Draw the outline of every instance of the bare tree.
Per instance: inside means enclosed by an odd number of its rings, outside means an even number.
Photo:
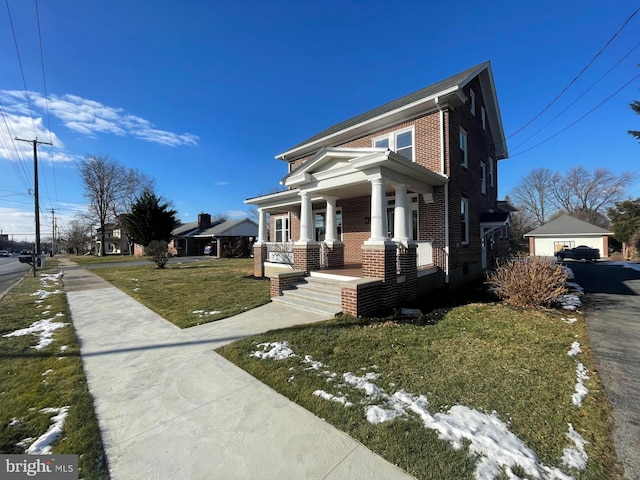
[[[551,198],[549,187],[552,183],[558,174],[552,173],[548,168],[537,168],[528,173],[513,190],[511,195],[514,200],[514,203],[526,218],[534,217],[536,225],[542,225],[546,222],[552,209]]]
[[[92,225],[87,222],[85,218],[79,217],[70,221],[63,230],[64,240],[66,247],[69,252],[75,251],[76,256],[85,250],[87,244],[90,239]]]
[[[108,223],[116,221],[118,216],[135,196],[133,192],[142,191],[145,185],[151,182],[146,176],[135,171],[124,167],[107,155],[90,155],[77,163],[77,169],[81,177],[85,190],[84,194],[89,203],[88,208],[90,215],[99,226],[101,238],[99,256],[104,255],[105,240],[105,227]]]
[[[636,174],[632,172],[626,172],[616,175],[606,168],[598,168],[590,172],[580,165],[571,169],[562,176],[558,175],[553,178],[550,188],[553,203],[557,209],[589,223],[606,227],[607,222],[606,215],[607,209],[624,198],[626,188],[636,179]]]

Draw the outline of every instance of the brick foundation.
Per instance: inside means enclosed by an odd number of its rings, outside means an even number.
[[[346,282],[341,291],[341,305],[343,313],[359,317],[372,316],[380,310],[380,291],[383,285],[380,280],[363,279]]]

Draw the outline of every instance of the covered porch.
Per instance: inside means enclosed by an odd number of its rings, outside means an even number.
[[[258,240],[254,245],[254,276],[270,276],[272,284],[272,296],[276,296],[289,286],[286,278],[320,272],[335,274],[348,270],[350,274],[343,276],[378,282],[380,291],[376,308],[381,309],[394,306],[398,298],[397,290],[403,290],[403,296],[412,296],[419,271],[427,271],[432,265],[431,241],[416,239],[412,232],[412,223],[417,223],[417,212],[411,204],[419,195],[424,203],[433,203],[434,189],[447,183],[448,177],[427,169],[387,149],[371,148],[325,148],[290,173],[280,182],[290,190],[247,200],[248,204],[257,206],[259,214]],[[353,218],[343,224],[342,209],[364,200],[367,202],[358,208],[358,231]],[[266,217],[284,214],[284,226],[272,224],[271,240]],[[352,306],[343,301],[344,312],[360,315],[368,309],[361,305]],[[266,275],[275,263],[285,264],[290,271]],[[359,262],[349,258],[345,262],[345,249],[359,249]],[[387,198],[394,198],[391,208]]]

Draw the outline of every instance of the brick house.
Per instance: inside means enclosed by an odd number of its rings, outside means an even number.
[[[281,182],[288,190],[245,200],[247,204],[257,207],[259,215],[258,241],[254,246],[254,275],[270,277],[272,299],[279,300],[293,289],[299,290],[320,278],[333,281],[338,300],[334,310],[364,317],[397,306],[403,301],[440,287],[456,287],[481,276],[497,256],[504,254],[508,239],[509,214],[499,208],[497,198],[498,173],[497,162],[508,156],[491,66],[485,62],[425,88],[333,126],[289,149],[275,158],[287,162],[288,172]],[[322,298],[323,294],[315,290],[311,297]]]

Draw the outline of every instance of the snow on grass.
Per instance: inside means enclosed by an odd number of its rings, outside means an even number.
[[[568,355],[574,357],[582,352],[579,342],[575,341],[576,342],[573,342],[568,352],[567,351]]]
[[[579,433],[574,430],[573,425],[570,423],[568,424],[569,430],[566,436],[574,443],[574,447],[567,447],[563,449],[562,463],[570,467],[582,470],[586,467],[588,459],[584,446],[588,443]]]
[[[31,442],[32,439],[25,439],[20,443],[23,445],[30,443],[32,444],[27,448],[25,453],[30,454],[51,454],[51,446],[62,434],[65,422],[68,415],[69,407],[67,406],[60,408],[47,408],[40,410],[41,413],[46,414],[56,414],[51,417],[52,424],[47,431],[32,443]]]
[[[344,395],[340,396],[336,396],[327,392],[323,390],[317,390],[313,392],[313,395],[318,396],[322,399],[339,403],[346,407],[350,407],[354,404],[348,400]]]
[[[589,379],[588,371],[584,365],[580,361],[576,368],[576,376],[577,378],[575,386],[575,392],[572,396],[572,404],[578,407],[582,406],[582,402],[588,393],[588,390],[584,384],[584,381]]]
[[[569,318],[561,318],[561,320],[568,324],[572,324],[577,322],[577,318],[573,317]]]
[[[289,347],[287,341],[280,342],[262,343],[256,346],[262,348],[262,351],[255,351],[249,355],[261,359],[271,359],[280,360],[296,356]]]
[[[569,480],[574,478],[557,468],[542,464],[536,453],[508,429],[508,425],[501,420],[495,411],[489,414],[461,405],[455,405],[443,412],[430,413],[427,396],[417,395],[400,390],[390,395],[375,383],[381,376],[375,372],[368,372],[361,376],[348,372],[342,375],[343,383],[334,384],[337,389],[353,388],[364,393],[365,399],[360,402],[364,407],[366,421],[375,425],[401,418],[413,417],[419,419],[426,429],[436,431],[440,439],[449,443],[456,449],[461,449],[468,443],[469,455],[477,459],[475,478],[479,480],[494,479],[504,471],[509,478],[518,478],[512,469],[518,467],[533,479]],[[585,440],[569,425],[568,438],[573,444],[564,449],[562,463],[572,468],[585,469],[588,458],[584,449]],[[297,357],[286,341],[259,344],[261,351],[253,352],[249,355],[262,359],[281,359]],[[315,390],[312,395],[350,407],[354,406],[347,398],[348,394],[340,392],[336,395],[324,390]],[[325,370],[318,374],[334,378],[336,374]],[[308,355],[302,360],[313,365],[317,362]],[[306,368],[317,370],[326,366],[318,362],[318,368]],[[294,381],[293,375],[288,381]]]
[[[44,301],[48,296],[63,293],[62,290],[57,289],[53,291],[49,291],[42,289],[40,289],[30,295],[34,296],[38,296],[38,300],[36,300],[36,304],[37,303]]]
[[[53,335],[56,330],[68,326],[70,323],[58,322],[53,322],[54,318],[63,316],[65,315],[59,312],[56,316],[34,322],[27,328],[17,330],[13,332],[3,335],[3,337],[15,337],[27,335],[33,335],[39,338],[38,343],[32,347],[38,350],[48,346],[53,343],[54,340]]]
[[[191,312],[192,314],[196,314],[200,317],[198,318],[203,318],[207,316],[214,315],[222,313],[221,311],[216,310],[208,311],[200,309]]]

